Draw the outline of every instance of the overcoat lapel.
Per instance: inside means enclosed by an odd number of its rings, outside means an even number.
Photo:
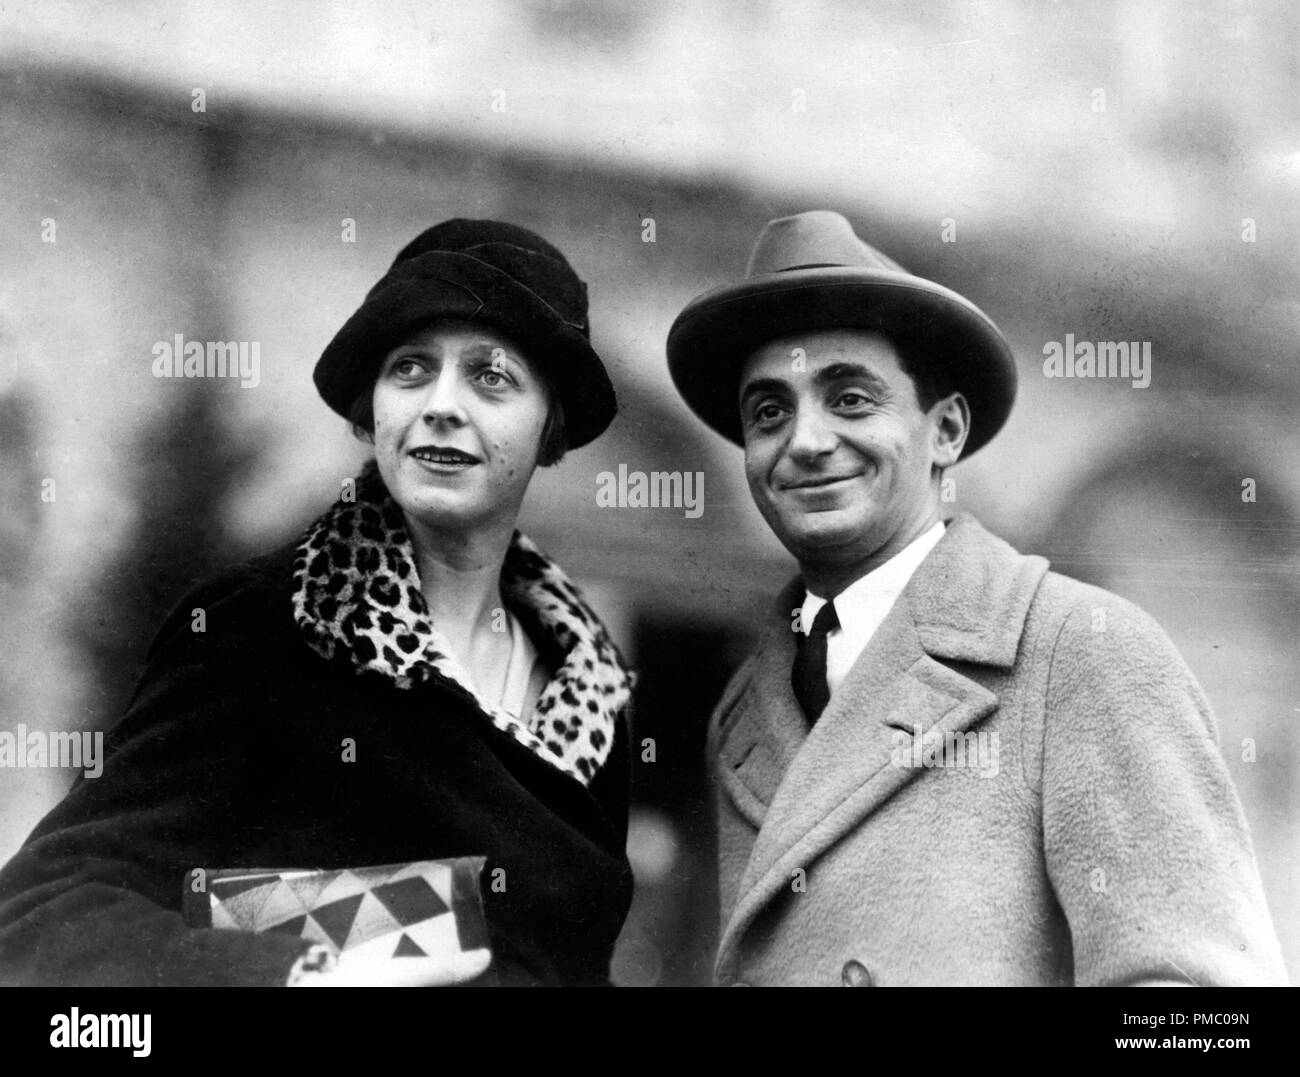
[[[793,692],[790,675],[796,647],[795,633],[792,624],[778,621],[768,628],[759,646],[753,678],[728,717],[722,731],[717,768],[721,784],[743,815],[757,828],[761,826],[780,782],[807,737],[807,723]],[[776,605],[779,611],[796,608],[802,600],[802,587],[797,581],[784,590]]]
[[[794,650],[793,632],[769,632],[756,663],[754,679],[722,733],[718,758],[723,785],[740,811],[759,829],[719,951],[719,969],[723,968],[730,950],[764,905],[790,884],[795,869],[805,868],[855,828],[923,770],[906,765],[914,732],[963,732],[989,715],[998,704],[995,694],[939,660],[953,659],[1009,668],[1014,661],[1028,606],[1048,564],[1041,558],[1024,558],[967,517],[958,517],[902,594],[809,733],[788,681]],[[782,595],[782,609],[797,603],[796,590]]]

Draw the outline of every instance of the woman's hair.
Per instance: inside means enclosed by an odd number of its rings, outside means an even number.
[[[547,382],[549,405],[541,436],[537,465],[544,467],[558,464],[563,458],[568,448],[568,438],[563,407],[556,393]],[[373,443],[374,431],[373,398],[375,379],[372,379],[367,386],[353,401],[349,409],[348,417],[354,436],[364,441]]]

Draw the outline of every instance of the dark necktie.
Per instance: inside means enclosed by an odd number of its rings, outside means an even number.
[[[807,635],[799,634],[798,647],[792,669],[792,685],[796,698],[802,707],[810,724],[818,719],[829,699],[830,694],[827,682],[827,634],[840,626],[833,602],[828,601],[818,612]]]

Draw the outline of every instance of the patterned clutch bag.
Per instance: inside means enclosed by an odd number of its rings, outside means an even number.
[[[373,963],[408,957],[438,958],[455,962],[491,951],[479,888],[479,876],[486,859],[480,856],[450,859],[347,869],[201,869],[187,873],[182,915],[190,926],[260,932],[281,932],[322,944],[351,963]]]

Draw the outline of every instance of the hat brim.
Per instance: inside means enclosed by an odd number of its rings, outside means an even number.
[[[798,269],[756,277],[704,293],[687,306],[673,323],[667,342],[668,365],[675,385],[692,410],[715,431],[739,445],[744,445],[738,398],[742,362],[764,343],[792,334],[830,328],[871,329],[909,345],[909,353],[933,364],[933,369],[965,396],[971,409],[971,426],[963,456],[968,456],[988,442],[1005,423],[1015,400],[1017,378],[1013,352],[992,320],[964,297],[938,284],[905,273],[837,266]]]
[[[315,366],[313,380],[325,403],[346,419],[358,395],[371,389],[382,358],[418,327],[443,317],[485,324],[509,336],[544,376],[563,406],[568,448],[584,446],[605,431],[617,412],[616,396],[603,363],[582,331],[564,322],[555,311],[515,279],[478,259],[458,252],[433,252],[404,263],[377,285],[329,343]]]

